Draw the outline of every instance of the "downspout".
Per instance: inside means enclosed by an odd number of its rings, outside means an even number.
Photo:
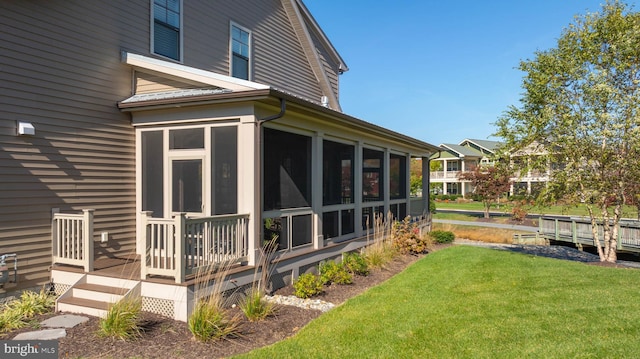
[[[256,125],[259,129],[263,123],[278,119],[284,116],[284,115],[286,111],[286,100],[282,98],[280,98],[280,112],[277,114],[266,117],[262,119],[257,120]],[[261,142],[260,139],[259,137],[259,141]]]
[[[258,243],[262,243],[263,225],[263,220],[262,216],[264,199],[263,201],[263,185],[264,181],[263,164],[263,135],[262,126],[264,123],[279,119],[285,115],[286,109],[286,101],[284,98],[280,98],[280,112],[276,114],[265,117],[266,118],[259,119],[255,122],[255,126],[257,133],[257,154],[255,163],[258,167],[256,171],[258,175],[256,190],[260,203],[256,212],[255,210],[256,224],[259,229],[257,233],[259,241]],[[256,260],[257,251],[254,251],[254,260]]]

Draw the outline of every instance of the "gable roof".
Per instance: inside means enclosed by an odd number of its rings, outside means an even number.
[[[501,144],[500,142],[496,141],[485,140],[471,139],[464,139],[459,145],[463,145],[467,142],[469,142],[474,144],[488,151],[488,152],[495,153],[498,148]]]
[[[307,23],[311,28],[318,36],[324,43],[326,50],[330,52],[336,62],[338,62],[341,72],[345,72],[349,70],[346,64],[317,22],[308,9],[301,0],[288,0],[291,1],[295,1],[299,6],[301,11],[301,15],[303,15]]]
[[[465,146],[453,144],[440,144],[441,147],[446,149],[455,153],[460,157],[483,157],[484,155],[482,152],[478,151],[473,148]]]
[[[328,52],[339,65],[340,72],[344,72],[349,70],[343,60],[301,0],[282,0],[283,6],[289,17],[298,38],[300,42],[314,74],[324,95],[328,98],[328,106],[337,110],[341,110],[338,94],[334,92],[333,88],[325,70],[324,65],[319,56],[314,42],[310,34],[311,30],[321,42],[321,46]]]

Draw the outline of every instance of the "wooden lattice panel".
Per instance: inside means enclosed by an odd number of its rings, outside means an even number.
[[[174,318],[174,302],[170,300],[148,297],[142,297],[142,311],[150,312],[171,318]]]

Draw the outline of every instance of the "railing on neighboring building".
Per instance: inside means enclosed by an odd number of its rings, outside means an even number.
[[[94,253],[93,228],[93,209],[85,209],[82,214],[53,213],[52,224],[52,249],[53,263],[73,265],[84,267],[85,272],[93,271]]]
[[[431,171],[430,174],[430,178],[431,180],[436,179],[457,179],[461,171]]]
[[[161,218],[151,218],[151,212],[142,212],[142,237],[145,241],[146,252],[141,262],[141,278],[146,279],[148,275],[159,275],[175,277],[176,284],[184,282],[187,275],[194,274],[201,270],[212,268],[219,264],[234,262],[240,262],[246,259],[248,244],[248,227],[249,215],[226,215],[198,218],[188,218],[184,213],[171,219]]]
[[[547,239],[558,241],[571,242],[580,245],[595,245],[593,237],[591,223],[589,219],[581,218],[561,218],[541,217],[539,221],[539,233]],[[625,221],[619,223],[617,239],[617,249],[622,251],[635,252],[640,252],[640,222],[636,221]],[[600,240],[603,241],[603,229],[602,225],[598,225],[598,235]]]

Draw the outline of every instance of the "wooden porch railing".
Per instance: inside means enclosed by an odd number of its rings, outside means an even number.
[[[53,263],[75,265],[84,267],[85,272],[93,271],[94,253],[93,228],[93,209],[85,209],[82,214],[53,213],[52,226],[52,249]]]
[[[146,279],[148,275],[159,275],[175,277],[176,284],[184,282],[187,275],[196,273],[200,270],[212,267],[218,264],[230,262],[239,262],[247,258],[249,214],[233,215],[224,215],[200,218],[187,218],[184,213],[171,219],[151,218],[151,212],[142,212],[142,228],[146,251],[141,264],[141,278]]]

